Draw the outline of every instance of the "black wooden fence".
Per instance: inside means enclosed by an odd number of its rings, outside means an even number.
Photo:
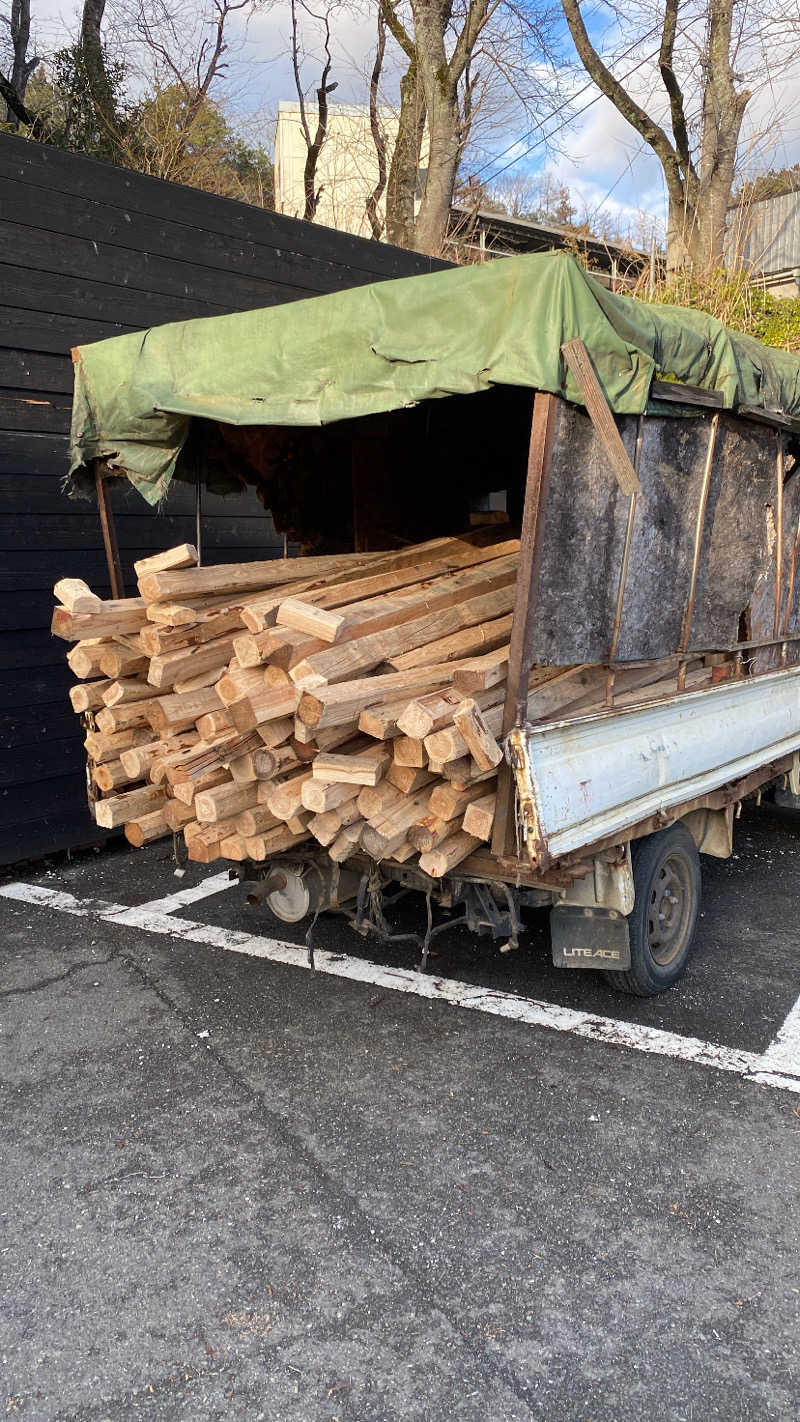
[[[134,173],[5,134],[0,138],[0,865],[91,842],[99,837],[86,809],[81,738],[66,695],[71,681],[65,661],[66,644],[51,638],[52,585],[57,576],[83,577],[98,593],[108,595],[107,571],[95,505],[66,499],[61,487],[66,468],[72,384],[70,347],[166,322],[260,307],[394,277],[418,274],[445,265],[411,253]],[[194,537],[193,491],[174,486],[164,511],[153,513],[136,493],[116,488],[112,497],[126,582],[133,591],[132,562],[145,554]],[[208,562],[268,556],[282,546],[256,497],[203,497],[204,556]]]

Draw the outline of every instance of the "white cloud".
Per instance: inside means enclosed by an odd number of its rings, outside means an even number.
[[[476,170],[484,181],[510,164],[510,172],[532,172],[544,166],[570,190],[582,217],[603,213],[625,225],[644,209],[661,218],[666,208],[660,163],[608,100],[595,94],[579,68],[561,78],[575,93],[575,109],[587,108],[569,128],[559,128],[565,115],[543,124],[543,133],[554,133],[557,153],[541,144],[541,133],[524,134],[524,120],[509,120],[504,134],[492,133],[492,153],[475,154]],[[800,162],[800,63],[788,62],[793,22],[782,0],[759,0],[758,8],[752,4],[754,33],[747,62],[756,74],[753,97],[746,113],[741,146],[741,168],[751,172]],[[256,9],[246,23],[239,14],[232,17],[226,82],[231,108],[242,119],[258,113],[261,133],[267,134],[266,116],[276,113],[279,100],[296,98],[290,59],[290,9],[285,0]],[[374,7],[369,0],[350,0],[335,11],[332,38],[335,102],[363,102],[375,41]],[[77,34],[80,7],[78,0],[67,9],[57,0],[32,0],[34,36],[47,53]],[[643,60],[629,81],[642,103],[656,102],[660,119],[666,115],[666,99],[650,54],[652,40],[630,53],[620,71],[626,73]],[[394,101],[403,60],[392,41],[388,45],[383,100]],[[320,54],[319,33],[314,37],[303,20],[309,51]],[[311,57],[305,74],[312,88],[320,69]],[[123,0],[109,0],[107,14],[110,27]],[[781,72],[772,84],[766,81],[767,61]]]

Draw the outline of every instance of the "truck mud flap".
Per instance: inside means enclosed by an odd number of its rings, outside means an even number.
[[[552,909],[550,919],[552,950],[552,959],[555,966],[564,968],[623,971],[629,968],[631,961],[628,919],[618,911],[592,907],[558,905]]]

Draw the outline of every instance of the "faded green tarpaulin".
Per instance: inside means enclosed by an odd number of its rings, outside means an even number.
[[[800,416],[800,359],[733,332],[708,315],[686,309],[647,304],[607,291],[567,254],[526,256],[382,283],[259,310],[168,325],[82,347],[76,351],[71,473],[79,486],[88,460],[110,456],[152,505],[164,497],[193,416],[239,425],[314,425],[398,409],[426,399],[484,391],[496,384],[530,387],[581,400],[560,356],[561,343],[578,336],[586,343],[607,398],[617,414],[643,412],[654,373],[722,392],[726,408],[743,402]]]

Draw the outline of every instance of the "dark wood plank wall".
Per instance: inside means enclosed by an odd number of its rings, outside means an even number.
[[[59,576],[82,576],[101,594],[108,595],[108,578],[95,505],[67,499],[61,487],[66,470],[72,383],[70,347],[165,322],[255,308],[445,266],[428,258],[113,167],[0,133],[0,865],[96,841],[99,835],[85,808],[82,744],[66,694],[71,681],[65,661],[66,644],[49,636],[53,581]],[[145,554],[194,537],[194,492],[177,486],[163,511],[155,513],[130,488],[114,490],[113,500],[128,589],[134,591],[132,562]],[[203,533],[206,562],[277,555],[283,545],[255,497],[203,497]]]

